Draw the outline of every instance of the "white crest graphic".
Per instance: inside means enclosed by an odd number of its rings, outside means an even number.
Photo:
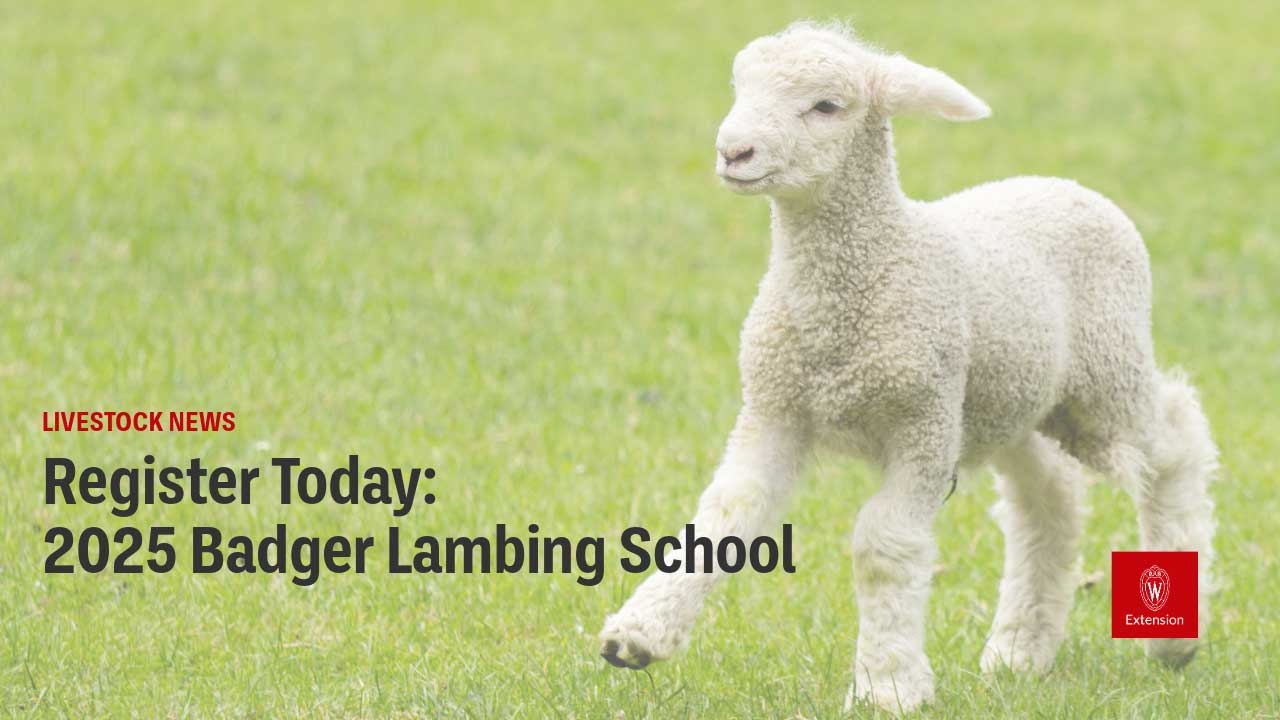
[[[1163,608],[1167,602],[1171,591],[1171,584],[1169,575],[1164,569],[1157,565],[1153,565],[1143,571],[1139,579],[1140,589],[1140,596],[1144,605],[1152,612],[1157,612]]]

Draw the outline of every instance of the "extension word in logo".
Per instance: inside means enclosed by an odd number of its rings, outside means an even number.
[[[1165,570],[1157,565],[1152,565],[1143,572],[1139,579],[1140,591],[1140,596],[1147,609],[1153,612],[1158,612],[1164,607],[1168,600],[1171,588],[1169,576]]]
[[[1112,636],[1118,638],[1193,638],[1198,636],[1198,561],[1196,552],[1112,552]]]

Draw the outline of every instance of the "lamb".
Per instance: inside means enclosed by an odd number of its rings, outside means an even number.
[[[988,117],[988,105],[944,73],[863,45],[844,27],[803,22],[748,44],[733,61],[734,103],[718,132],[717,174],[733,192],[771,198],[772,247],[766,272],[742,332],[740,363],[743,403],[724,456],[691,521],[701,536],[755,536],[770,529],[813,447],[824,446],[863,457],[884,471],[882,488],[860,509],[852,541],[860,618],[850,696],[892,711],[909,711],[933,699],[933,672],[924,651],[925,612],[936,549],[930,528],[962,469],[993,465],[1000,499],[994,511],[1005,537],[1005,561],[994,622],[980,661],[981,669],[1044,673],[1055,659],[1071,605],[1086,471],[1105,476],[1133,496],[1143,549],[1198,551],[1200,634],[1206,627],[1215,523],[1207,486],[1216,468],[1216,450],[1194,389],[1179,375],[1158,370],[1152,353],[1150,265],[1142,239],[1128,217],[1108,199],[1069,180],[1024,176],[977,186],[932,203],[907,199],[899,187],[889,121],[894,114],[929,113],[960,122]],[[601,655],[618,667],[639,668],[683,649],[703,602],[720,572],[651,575],[603,626]],[[1179,667],[1195,654],[1196,639],[1147,640],[1147,654]]]

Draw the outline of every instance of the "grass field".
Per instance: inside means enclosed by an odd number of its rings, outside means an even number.
[[[847,536],[876,479],[860,464],[826,455],[811,469],[793,510],[799,573],[737,577],[713,597],[687,656],[641,673],[614,671],[595,655],[598,626],[639,580],[616,569],[617,534],[629,524],[674,531],[690,516],[737,410],[736,335],[767,259],[768,206],[719,189],[712,171],[714,131],[730,102],[729,61],[743,43],[799,17],[847,17],[873,41],[944,69],[991,103],[994,118],[971,126],[908,118],[896,124],[902,180],[910,195],[931,199],[987,179],[1027,173],[1070,176],[1115,198],[1144,232],[1154,262],[1158,356],[1193,373],[1223,451],[1218,544],[1224,581],[1208,646],[1182,674],[1146,661],[1137,642],[1110,639],[1108,580],[1079,591],[1068,638],[1048,678],[982,677],[976,663],[993,610],[1002,550],[988,477],[963,486],[936,524],[941,548],[927,640],[939,687],[928,717],[1278,717],[1280,468],[1280,218],[1280,76],[1274,63],[1280,4],[1255,2],[1016,3],[862,2],[642,3],[604,7],[586,3],[0,2],[0,465],[0,708],[12,716],[734,718],[839,716],[857,628]],[[372,463],[437,467],[436,503],[398,521],[383,507],[249,505],[147,507],[129,525],[216,525],[231,533],[264,533],[281,521],[300,534],[381,534],[393,522],[417,533],[489,534],[495,523],[539,523],[546,534],[605,536],[613,553],[603,584],[583,589],[569,576],[414,576],[385,574],[380,554],[368,574],[328,575],[304,590],[275,575],[191,575],[186,553],[170,575],[43,575],[46,527],[126,524],[99,507],[43,505],[43,457],[66,454],[83,464],[136,465],[147,452],[164,462],[263,465],[275,454],[336,466],[351,452]],[[191,435],[44,434],[43,409],[229,409],[240,420],[234,433]],[[1110,550],[1136,548],[1133,508],[1120,492],[1096,485],[1082,560],[1086,574],[1107,569]]]

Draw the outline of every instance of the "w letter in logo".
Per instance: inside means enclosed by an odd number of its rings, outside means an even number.
[[[1160,611],[1168,601],[1171,588],[1171,583],[1168,573],[1158,565],[1153,565],[1143,571],[1139,579],[1141,600],[1148,610],[1155,612]]]

